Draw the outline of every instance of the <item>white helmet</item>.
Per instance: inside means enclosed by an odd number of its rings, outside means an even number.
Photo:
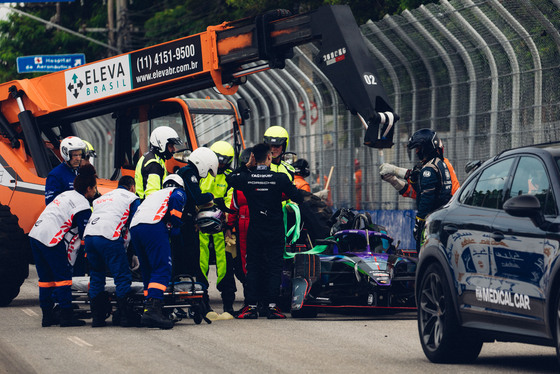
[[[199,147],[190,154],[188,161],[192,162],[196,167],[198,171],[200,178],[204,178],[209,174],[215,177],[217,173],[219,161],[217,156],[210,148],[204,147]]]
[[[163,180],[162,187],[164,188],[169,187],[173,187],[177,186],[183,188],[184,190],[184,184],[183,180],[179,175],[175,174],[170,174]]]
[[[61,141],[60,146],[60,153],[64,160],[68,162],[71,158],[70,151],[82,150],[85,155],[87,146],[82,139],[76,136],[68,136]]]
[[[160,126],[153,130],[150,136],[150,143],[153,148],[167,159],[171,158],[172,155],[167,151],[167,144],[170,143],[175,145],[179,145],[182,143],[180,138],[175,130],[168,126]]]
[[[222,211],[215,206],[209,208],[205,208],[200,210],[196,217],[195,222],[201,232],[207,234],[215,234],[221,232],[225,221],[225,217]]]

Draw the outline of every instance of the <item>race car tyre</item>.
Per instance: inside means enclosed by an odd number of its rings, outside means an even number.
[[[482,347],[482,341],[468,331],[463,331],[459,325],[456,315],[453,309],[453,301],[450,288],[445,278],[444,271],[438,263],[432,263],[425,271],[418,282],[420,286],[418,293],[418,327],[421,344],[426,357],[434,363],[466,363],[474,361],[478,356]]]
[[[298,310],[292,310],[291,313],[291,317],[294,318],[316,318],[318,314],[318,308],[312,307],[303,307],[302,309]]]
[[[0,205],[0,307],[8,306],[15,297],[19,294],[20,288],[29,273],[29,255],[31,251],[29,241],[27,237],[21,228],[18,223],[18,218],[12,214],[9,207],[4,205]]]
[[[555,321],[555,334],[554,334],[556,345],[557,360],[560,364],[560,289],[559,289],[556,296],[555,303],[555,307],[553,310],[555,313],[554,319]]]

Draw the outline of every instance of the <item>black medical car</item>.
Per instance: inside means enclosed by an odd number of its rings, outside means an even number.
[[[470,362],[477,358],[484,343],[496,341],[521,342],[555,347],[560,359],[560,308],[560,144],[525,147],[505,151],[488,160],[473,171],[449,203],[428,217],[424,233],[424,241],[420,251],[416,279],[416,294],[418,310],[418,327],[421,344],[426,356],[433,362]]]

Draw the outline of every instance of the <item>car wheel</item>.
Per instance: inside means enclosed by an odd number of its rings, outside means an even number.
[[[471,362],[477,358],[482,347],[482,341],[467,331],[462,331],[457,320],[453,307],[453,299],[442,268],[439,264],[434,263],[427,268],[419,282],[418,303],[418,327],[421,344],[426,357],[434,363],[448,363]]]

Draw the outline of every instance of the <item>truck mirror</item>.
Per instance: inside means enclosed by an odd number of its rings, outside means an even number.
[[[246,100],[242,98],[241,98],[237,100],[237,105],[239,113],[240,117],[245,120],[250,119],[251,114],[251,110]]]

